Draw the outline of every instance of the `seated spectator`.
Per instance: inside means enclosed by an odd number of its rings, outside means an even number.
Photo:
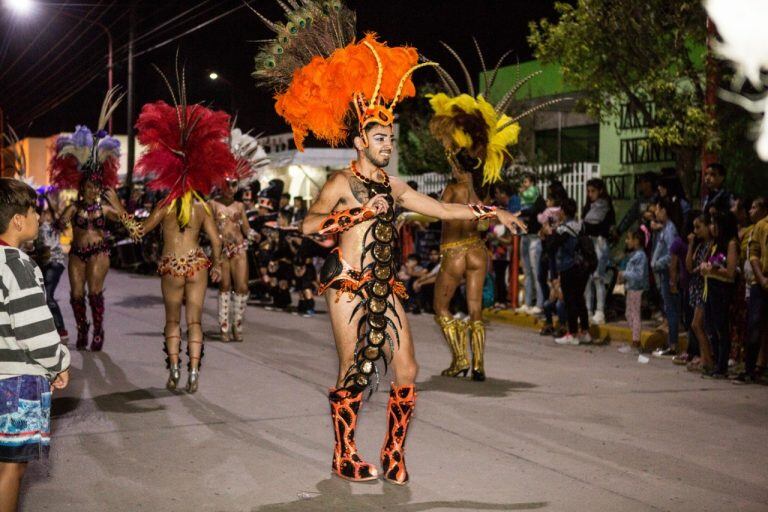
[[[417,279],[425,275],[429,272],[420,265],[420,259],[418,254],[413,253],[408,255],[405,262],[401,267],[398,273],[398,279],[405,283],[407,292],[409,297],[406,300],[403,305],[406,312],[417,314],[421,314],[421,309],[415,298],[414,285]]]

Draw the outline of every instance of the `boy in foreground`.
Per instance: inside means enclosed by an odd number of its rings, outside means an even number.
[[[66,347],[62,345],[46,300],[42,273],[39,268],[19,247],[37,237],[39,220],[35,208],[37,196],[34,190],[22,181],[0,177],[0,512],[14,512],[17,508],[20,485],[29,461],[46,457],[49,451],[51,394],[54,388],[63,389],[68,385],[70,356]]]

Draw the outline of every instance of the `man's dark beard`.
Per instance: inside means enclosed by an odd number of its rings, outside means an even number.
[[[367,160],[369,160],[374,166],[382,168],[388,165],[391,158],[389,158],[378,160],[372,155],[370,149],[365,149],[364,154]]]

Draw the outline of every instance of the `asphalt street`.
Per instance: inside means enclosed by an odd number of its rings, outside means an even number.
[[[420,368],[416,414],[408,439],[407,462],[412,481],[406,488],[383,483],[351,484],[330,475],[333,440],[326,395],[336,373],[336,358],[328,317],[322,313],[311,319],[251,307],[246,312],[245,343],[207,342],[198,394],[166,391],[161,332],[164,318],[158,278],[113,272],[107,278],[106,344],[103,353],[73,352],[72,384],[54,397],[53,447],[49,463],[31,465],[24,485],[22,511],[396,511],[519,510],[574,511],[768,511],[768,386],[737,386],[721,381],[706,381],[664,360],[639,365],[635,355],[618,353],[617,347],[561,347],[529,330],[495,323],[488,327],[487,370],[490,379],[483,383],[439,377],[450,357],[430,316],[410,316]],[[386,379],[383,387],[364,407],[356,437],[363,456],[375,462],[385,431]],[[57,292],[74,345],[74,324],[68,302],[67,282]],[[204,318],[205,330],[215,328],[215,290],[209,291]]]

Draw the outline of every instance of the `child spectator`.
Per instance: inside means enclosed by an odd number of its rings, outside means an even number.
[[[35,210],[37,198],[34,190],[21,181],[0,177],[0,510],[16,510],[20,485],[28,462],[47,456],[49,451],[51,391],[65,388],[69,379],[70,356],[66,347],[62,345],[46,301],[42,274],[38,266],[18,248],[23,244],[36,238],[38,233],[38,216]]]
[[[551,281],[550,292],[548,299],[544,303],[543,312],[545,316],[545,323],[539,333],[541,335],[550,335],[556,338],[563,337],[566,333],[565,327],[567,324],[567,312],[558,278]],[[554,328],[553,319],[555,313],[558,317],[558,327]]]
[[[632,347],[641,349],[641,316],[642,294],[649,289],[649,282],[648,263],[645,248],[648,238],[647,228],[642,226],[636,230],[628,232],[626,238],[626,247],[630,254],[625,270],[619,272],[619,282],[625,283],[626,297],[625,316],[632,332]]]
[[[689,340],[688,352],[691,358],[687,368],[691,371],[711,371],[713,366],[709,342],[705,327],[704,292],[704,280],[700,270],[701,266],[706,260],[711,249],[711,236],[709,230],[709,214],[699,213],[694,216],[692,233],[688,234],[688,246],[686,258],[686,267],[689,274],[689,302],[693,312],[691,323],[691,330],[695,336]]]
[[[734,216],[729,212],[716,211],[712,216],[709,227],[713,242],[708,258],[699,268],[705,280],[704,290],[705,300],[705,322],[713,353],[714,367],[713,371],[704,373],[704,377],[719,379],[726,378],[730,354],[731,342],[729,330],[729,305],[733,299],[734,285],[738,263],[737,223]]]
[[[655,219],[659,230],[651,260],[651,269],[655,273],[657,282],[662,298],[664,313],[668,326],[667,346],[656,350],[652,353],[656,357],[672,357],[677,353],[678,345],[680,300],[676,282],[673,287],[670,279],[671,249],[675,239],[678,235],[678,229],[672,219],[679,219],[679,204],[669,198],[661,198],[656,206]]]

